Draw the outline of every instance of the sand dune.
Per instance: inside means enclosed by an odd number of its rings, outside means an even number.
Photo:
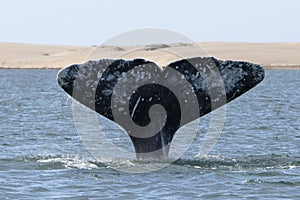
[[[206,43],[192,44],[179,43],[177,44],[156,44],[152,45],[127,47],[121,46],[118,47],[114,46],[61,46],[41,45],[6,43],[0,43],[0,68],[61,68],[76,63],[81,63],[89,60],[93,60],[105,58],[121,58],[130,59],[139,57],[151,60],[163,66],[171,62],[185,57],[204,56],[213,56],[219,59],[227,60],[227,59],[248,61],[260,64],[269,69],[300,69],[300,42],[296,43],[240,43],[218,42],[204,42]]]

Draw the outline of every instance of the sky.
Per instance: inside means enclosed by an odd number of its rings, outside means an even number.
[[[166,29],[183,35],[196,42],[213,41],[244,42],[295,42],[300,41],[300,16],[299,12],[300,0],[177,0],[73,0],[0,0],[1,9],[0,16],[0,42],[29,43],[38,44],[83,45],[100,45],[115,36],[125,32],[143,28]]]

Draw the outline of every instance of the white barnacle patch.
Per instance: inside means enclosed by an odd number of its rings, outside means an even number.
[[[121,112],[122,112],[126,109],[123,107],[118,107],[118,111]]]
[[[224,65],[227,63],[223,63],[224,67],[221,68],[221,73],[224,83],[225,88],[227,92],[231,92],[237,87],[237,83],[241,80],[243,80],[245,74],[242,68],[240,68],[240,65],[237,65],[237,67],[233,67],[233,65],[227,62],[228,65]]]
[[[115,95],[113,99],[113,105],[117,105],[122,104],[122,105],[126,104],[127,100],[122,97],[123,96]]]
[[[104,89],[103,91],[102,89],[102,93],[104,96],[108,96],[112,94],[112,90],[108,89]]]
[[[140,74],[140,78],[143,79],[145,78],[145,72],[141,72]]]
[[[77,76],[77,78],[81,79],[79,80],[84,80],[85,79],[85,75],[82,73],[78,73]]]
[[[192,75],[191,78],[192,81],[194,81],[200,77],[200,73],[198,72],[197,71],[196,75]]]
[[[215,99],[212,101],[216,102],[220,101],[220,98],[219,97]]]
[[[97,79],[100,79],[102,75],[102,73],[103,72],[99,71],[97,73]]]
[[[87,80],[86,83],[86,87],[90,87],[93,86],[94,81],[91,79],[92,80]]]
[[[197,78],[199,79],[196,79],[194,83],[196,91],[197,90],[201,90],[199,89],[205,90],[207,87],[205,81],[201,80],[203,79]]]
[[[114,80],[115,78],[115,76],[111,74],[109,74],[106,79],[106,81],[108,81],[109,82]]]

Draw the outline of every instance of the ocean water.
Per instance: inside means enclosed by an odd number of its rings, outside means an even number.
[[[0,75],[0,199],[7,199],[180,199],[300,199],[300,71],[267,71],[265,80],[258,86],[246,94],[227,105],[225,122],[222,134],[214,148],[206,158],[197,156],[205,137],[210,119],[210,115],[206,116],[198,122],[190,124],[181,133],[189,138],[191,130],[198,130],[191,146],[182,157],[170,164],[166,161],[147,161],[143,162],[128,158],[117,160],[100,161],[93,157],[84,144],[75,126],[72,109],[72,101],[58,86],[55,79],[58,70],[7,70],[1,69]],[[110,140],[121,147],[132,149],[130,140],[110,123],[100,118],[99,122],[109,135]],[[118,169],[130,169],[139,166],[150,167],[154,165],[163,167],[152,172],[136,173],[129,173]]]

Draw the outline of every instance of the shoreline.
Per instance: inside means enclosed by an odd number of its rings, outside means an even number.
[[[266,70],[300,70],[300,66],[299,65],[295,65],[293,66],[264,66],[262,67]]]
[[[206,42],[191,44],[182,43],[168,44],[158,44],[139,46],[76,46],[48,45],[27,44],[19,43],[0,43],[0,69],[60,69],[73,64],[85,63],[89,60],[97,60],[107,58],[115,59],[120,58],[124,59],[143,58],[147,60],[153,61],[160,66],[164,66],[176,60],[184,58],[200,56],[205,57],[214,57],[221,60],[230,60],[245,61],[258,64],[262,66],[267,70],[300,70],[300,42],[264,43],[216,42]]]
[[[0,70],[59,70],[63,68],[46,67],[41,68],[41,67],[10,67],[0,67]],[[284,67],[280,66],[264,67],[264,66],[262,67],[266,70],[275,71],[281,71],[279,70],[286,71],[295,71],[300,70],[300,66],[292,66]]]

